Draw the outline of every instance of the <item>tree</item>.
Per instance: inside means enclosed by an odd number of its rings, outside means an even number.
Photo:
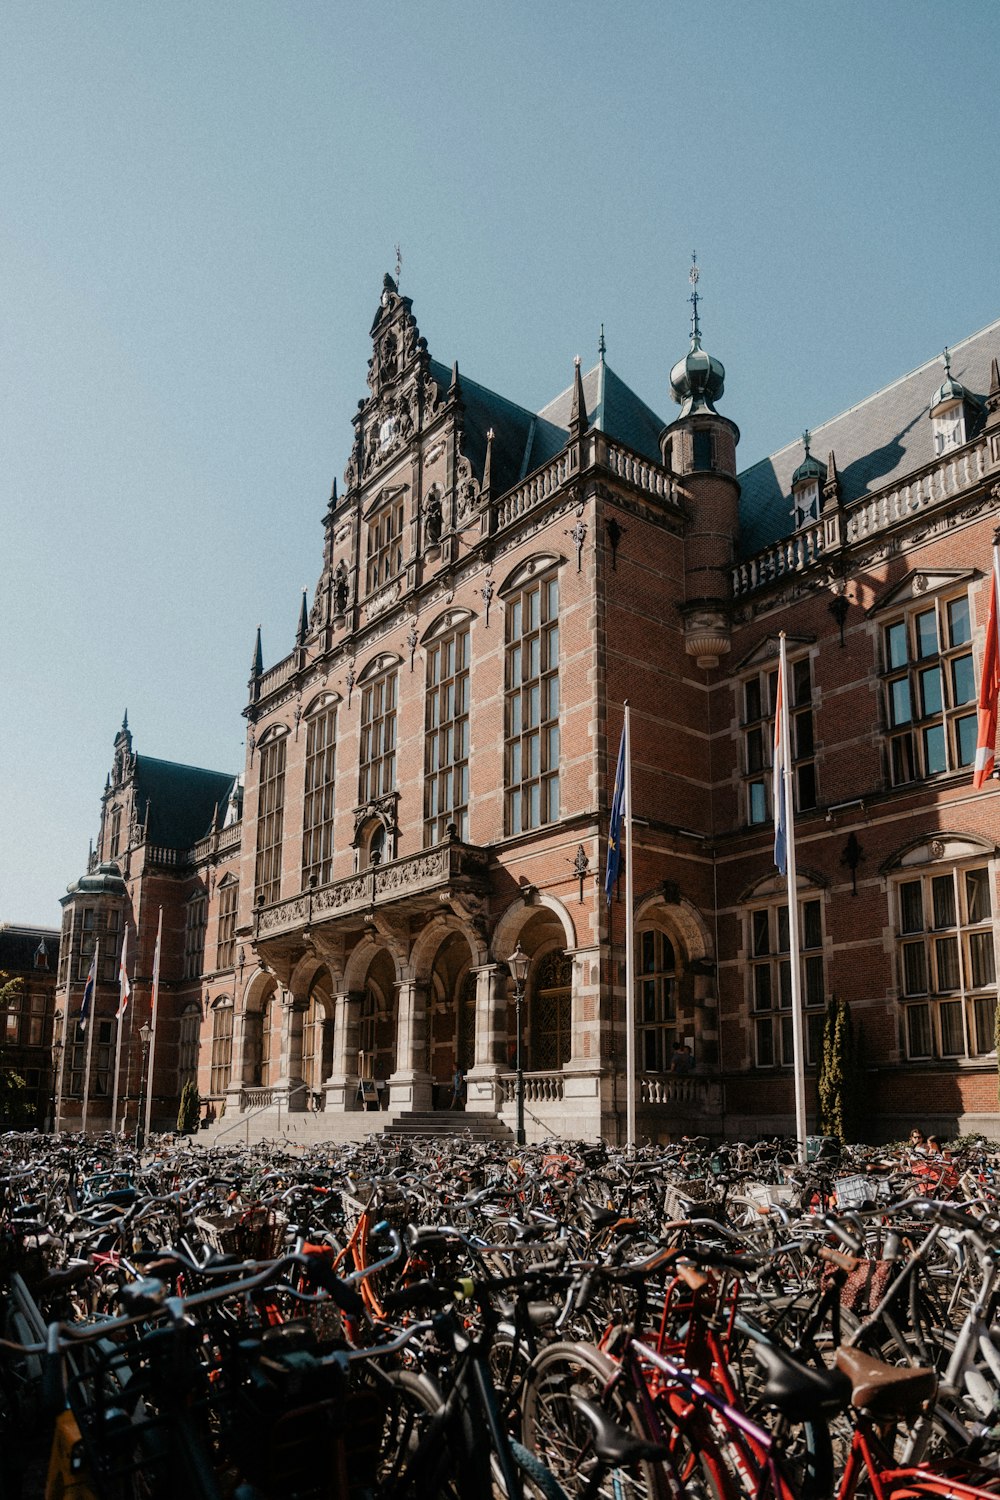
[[[198,1128],[200,1116],[200,1097],[196,1083],[189,1079],[184,1085],[181,1094],[177,1122],[177,1131],[184,1134],[194,1133]]]
[[[855,1139],[861,1092],[861,1045],[860,1030],[855,1033],[849,1004],[833,997],[828,1004],[824,1025],[822,1054],[817,1077],[819,1131],[842,1142]]]
[[[26,1081],[22,1076],[15,1072],[8,1061],[4,1042],[0,1039],[0,1122],[8,1126],[18,1127],[29,1125],[32,1121],[34,1112]],[[6,1038],[6,1014],[22,989],[22,980],[0,971],[0,1038]]]

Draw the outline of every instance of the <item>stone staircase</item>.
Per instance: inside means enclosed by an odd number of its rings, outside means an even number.
[[[308,1147],[330,1142],[341,1144],[360,1141],[373,1135],[412,1139],[471,1135],[474,1140],[512,1144],[513,1133],[495,1116],[457,1111],[440,1111],[406,1114],[397,1112],[353,1111],[342,1113],[280,1112],[267,1109],[240,1117],[225,1116],[193,1137],[193,1143],[202,1147],[251,1145],[262,1141]]]
[[[384,1127],[382,1134],[399,1138],[430,1138],[468,1136],[477,1141],[493,1141],[506,1144],[513,1144],[513,1131],[495,1116],[474,1112],[452,1111],[436,1111],[401,1115]]]

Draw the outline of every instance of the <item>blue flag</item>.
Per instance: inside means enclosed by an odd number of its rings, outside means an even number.
[[[96,981],[97,952],[95,951],[86,980],[78,1018],[78,1024],[80,1031],[85,1031],[92,1003]]]
[[[607,904],[611,904],[621,862],[621,843],[625,796],[625,766],[626,744],[625,730],[623,726],[620,745],[610,818],[608,850],[606,870],[605,889]]]

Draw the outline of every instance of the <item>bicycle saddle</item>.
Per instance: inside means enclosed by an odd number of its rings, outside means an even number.
[[[836,1353],[836,1366],[851,1380],[853,1405],[877,1417],[914,1415],[937,1390],[937,1373],[931,1368],[888,1365],[856,1348],[843,1346]]]
[[[777,1346],[760,1343],[754,1345],[754,1355],[766,1373],[766,1382],[761,1399],[793,1422],[806,1421],[844,1410],[851,1402],[851,1381],[839,1370],[818,1369],[805,1365]]]
[[[670,1453],[666,1447],[637,1436],[617,1423],[596,1403],[579,1395],[573,1395],[572,1400],[574,1405],[586,1419],[593,1429],[593,1450],[602,1463],[616,1467],[665,1458]]]

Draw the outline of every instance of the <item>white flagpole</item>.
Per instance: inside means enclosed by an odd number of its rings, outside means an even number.
[[[785,632],[781,632],[779,666],[781,686],[781,717],[780,732],[784,749],[782,771],[786,837],[786,875],[788,899],[789,943],[793,1045],[793,1063],[796,1133],[800,1163],[804,1165],[807,1159],[807,1132],[804,1031],[801,991],[799,926],[794,829],[794,800]]]
[[[96,1028],[97,995],[100,969],[100,940],[95,938],[94,963],[94,983],[87,1020],[87,1042],[85,1060],[85,1073],[81,1125],[81,1133],[86,1134],[88,1119],[93,1041]]]
[[[150,1022],[150,1036],[146,1069],[145,1087],[146,1091],[143,1140],[146,1144],[149,1138],[152,1107],[152,1086],[154,1067],[161,952],[162,924],[162,905],[158,913],[158,925],[153,967]]]
[[[632,1152],[635,1146],[636,1122],[635,1018],[634,937],[632,838],[632,806],[630,708],[627,699],[624,704],[625,778],[624,814],[626,885],[626,1001],[625,1008],[626,1032],[626,1148]]]
[[[120,1076],[122,1036],[124,1017],[122,1009],[126,979],[126,961],[128,926],[126,921],[123,931],[119,973],[119,1003],[116,1015],[116,1042],[112,1099],[111,1132],[115,1134],[117,1125],[118,1109],[118,1096]]]

